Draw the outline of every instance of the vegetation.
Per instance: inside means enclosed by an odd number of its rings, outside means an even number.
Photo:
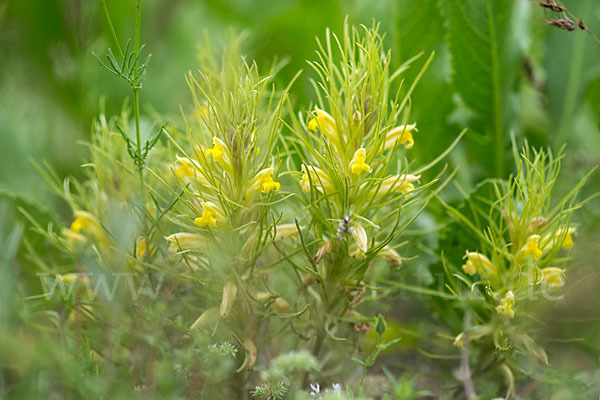
[[[61,32],[52,34],[51,14],[30,16],[39,23],[31,40],[24,40],[26,6],[11,2],[0,9],[6,48],[15,57],[1,62],[0,92],[11,95],[0,110],[4,128],[0,177],[0,398],[400,399],[595,398],[599,395],[596,235],[600,230],[597,196],[599,67],[594,2],[486,0],[383,1],[379,3],[309,2],[222,2],[158,4],[101,0],[80,6],[76,18],[57,5],[43,5],[35,12],[65,11]],[[56,147],[37,147],[50,137],[71,153],[79,119],[94,121],[80,153],[68,159]],[[70,17],[92,31],[68,39]],[[53,70],[44,70],[41,48],[52,53]],[[38,94],[26,82],[46,82]],[[40,108],[38,113],[22,115],[30,103]],[[235,27],[227,33],[213,18]],[[27,45],[17,51],[13,33]],[[18,72],[17,65],[28,65],[29,72]],[[32,131],[44,133],[37,143]]]

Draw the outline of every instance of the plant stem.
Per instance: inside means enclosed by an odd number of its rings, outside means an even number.
[[[135,125],[136,133],[136,143],[138,156],[141,156],[141,134],[140,127],[139,104],[139,88],[135,87],[133,88],[134,106]],[[137,0],[136,5],[136,21],[134,41],[134,51],[136,55],[139,51],[140,35],[141,7],[141,0]],[[142,206],[144,205],[145,189],[143,170],[143,165],[138,165],[138,171],[140,183],[140,194],[142,202]],[[134,67],[135,69],[137,66],[137,61]]]
[[[137,154],[141,156],[141,137],[139,109],[139,89],[135,88],[133,89],[134,105],[135,127],[136,131],[136,138]],[[142,199],[142,203],[144,203],[145,192],[145,188],[143,172],[143,165],[137,165],[140,182],[140,194]]]
[[[135,53],[137,53],[139,49],[140,39],[140,33],[141,11],[141,0],[137,0],[136,3],[136,23],[135,30],[134,45],[134,49]]]
[[[461,350],[461,357],[460,370],[459,374],[464,386],[465,396],[467,400],[476,400],[477,396],[472,379],[469,361],[469,341],[465,341],[465,342]],[[463,326],[463,330],[466,332],[470,326],[471,322],[471,313],[468,309],[464,317]]]
[[[124,55],[122,51],[111,19],[105,0],[102,0],[103,7],[108,24],[118,51],[122,59]]]

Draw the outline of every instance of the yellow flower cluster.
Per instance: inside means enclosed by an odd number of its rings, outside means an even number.
[[[348,134],[340,131],[339,126],[331,115],[322,109],[316,108],[313,117],[306,126],[308,130],[315,133],[320,132],[326,140],[332,146],[340,160],[344,160],[346,152]],[[304,192],[310,192],[311,185],[316,190],[322,193],[332,193],[335,189],[330,177],[323,169],[313,166],[302,166],[300,185]],[[384,195],[392,193],[404,193],[414,190],[414,182],[418,180],[419,176],[404,174],[390,176],[383,179],[378,187],[370,191],[372,195]],[[404,145],[406,149],[412,148],[414,144],[412,132],[416,131],[416,124],[398,126],[385,133],[385,138],[382,151],[393,149],[396,145]],[[371,155],[365,147],[361,146],[355,150],[351,159],[347,165],[347,169],[349,176],[357,178],[364,174],[369,174],[373,171],[370,164],[379,151],[375,150]]]
[[[240,204],[247,207],[257,195],[280,190],[280,183],[273,178],[274,167],[263,168],[256,172],[249,178],[239,170],[233,168],[239,161],[233,162],[235,154],[224,140],[214,136],[212,140],[213,148],[196,150],[197,160],[186,157],[177,157],[175,175],[187,183],[192,183],[191,190],[194,196],[203,199],[198,203],[195,199],[194,203],[200,211],[200,215],[194,219],[194,224],[201,228],[215,229],[219,228],[224,229],[229,226],[229,214],[232,208],[232,204]],[[175,252],[179,249],[196,250],[203,248],[208,241],[200,235],[182,232],[164,238],[170,243],[170,250]],[[244,190],[240,192],[238,188],[222,182],[235,182],[238,187],[246,181]],[[255,140],[255,128],[250,139]]]
[[[542,218],[535,218],[523,228],[530,235],[525,238],[525,243],[514,252],[514,260],[517,266],[508,272],[515,276],[506,277],[513,283],[516,276],[522,274],[524,270],[522,266],[524,262],[531,261],[536,262],[541,259],[548,250],[560,244],[561,249],[569,250],[574,246],[572,235],[576,231],[572,228],[562,228],[543,236],[533,232],[538,232],[547,225],[547,221]],[[463,271],[469,275],[479,274],[482,278],[491,279],[498,278],[498,269],[486,256],[480,253],[467,251],[466,256],[467,260],[462,267]],[[545,284],[551,287],[560,287],[564,285],[564,270],[557,267],[539,268],[533,263],[533,270],[527,281],[532,285]],[[500,314],[513,318],[514,314],[515,299],[513,291],[508,291],[500,301],[495,310]],[[515,238],[515,227],[509,223],[511,238]],[[512,213],[511,221],[517,219]]]

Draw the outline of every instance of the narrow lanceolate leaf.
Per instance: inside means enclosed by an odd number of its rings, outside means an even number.
[[[510,107],[510,95],[518,66],[517,38],[512,33],[516,14],[521,8],[514,0],[440,0],[440,6],[446,21],[448,43],[453,71],[453,83],[464,104],[474,112],[478,121],[471,126],[494,139],[494,151],[496,155],[495,166],[497,174],[503,173],[503,150],[513,113]]]

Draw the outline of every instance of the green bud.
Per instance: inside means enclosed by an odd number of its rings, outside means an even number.
[[[384,318],[380,313],[376,318],[375,325],[375,329],[376,333],[380,336],[387,330],[387,324]]]

